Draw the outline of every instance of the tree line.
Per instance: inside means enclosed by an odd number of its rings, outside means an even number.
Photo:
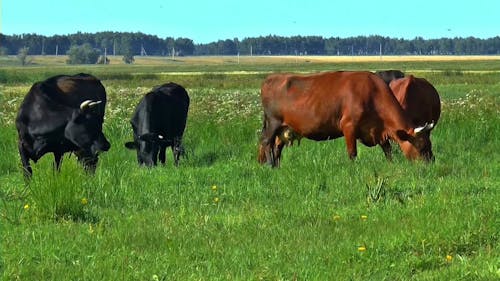
[[[34,34],[6,35],[0,33],[0,55],[16,55],[22,49],[26,50],[29,55],[66,55],[72,47],[85,45],[97,50],[100,54],[128,56],[147,55],[153,56],[230,55],[392,55],[496,55],[500,54],[500,36],[486,39],[471,37],[462,38],[458,37],[453,38],[425,39],[418,37],[411,39],[393,38],[374,35],[343,38],[337,37],[325,38],[321,36],[294,36],[288,37],[272,35],[245,38],[240,41],[238,38],[222,40],[204,44],[195,44],[190,38],[159,38],[158,36],[141,33],[119,32],[78,33],[73,34],[48,36]]]

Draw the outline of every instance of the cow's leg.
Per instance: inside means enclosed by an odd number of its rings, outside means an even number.
[[[160,146],[159,151],[159,157],[160,163],[164,165],[166,162],[166,148],[168,147],[164,146]]]
[[[342,126],[341,124],[346,144],[347,151],[350,159],[353,160],[356,158],[357,154],[357,145],[356,140],[357,140],[354,126],[351,124],[345,124]]]
[[[178,166],[178,164],[180,157],[184,152],[184,148],[183,148],[181,139],[179,138],[174,138],[174,143],[172,147],[173,154],[174,158],[174,162],[175,166]]]
[[[275,138],[275,144],[273,154],[275,162],[276,162],[275,167],[280,167],[281,153],[285,145],[285,142],[281,141],[281,140],[278,136],[276,137]]]
[[[276,119],[264,117],[264,125],[262,131],[261,141],[259,149],[259,162],[262,163],[266,162],[273,167],[277,167],[279,164],[279,159],[276,159],[277,154],[275,151],[275,143],[277,135],[279,130],[282,125],[282,122]]]
[[[61,171],[60,170],[60,167],[62,162],[62,158],[63,154],[59,152],[54,152],[54,167],[57,172]]]
[[[386,158],[388,161],[392,161],[392,150],[391,146],[390,141],[386,141],[382,143],[381,142],[380,146],[382,149],[384,153]]]
[[[23,167],[23,171],[25,178],[29,179],[32,175],[32,169],[30,165],[29,159],[28,152],[23,146],[22,142],[19,142],[18,146],[21,160]]]
[[[175,145],[171,146],[172,151],[174,160],[174,165],[177,166],[178,166],[179,161],[180,157],[180,149],[181,149],[178,145]]]

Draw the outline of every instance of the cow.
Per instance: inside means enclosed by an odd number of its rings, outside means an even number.
[[[405,77],[405,75],[402,71],[398,70],[384,70],[382,71],[376,71],[375,74],[385,81],[387,85],[389,85],[391,81]]]
[[[171,147],[174,159],[174,163],[177,167],[180,156],[184,151],[181,141],[185,130],[190,99],[186,90],[181,86],[175,83],[170,82],[154,88],[141,99],[130,122],[132,126],[134,141],[125,143],[125,147],[132,149],[137,151],[137,158],[139,165],[152,166],[156,166],[158,158],[162,164],[165,164],[166,158],[166,148]]]
[[[91,172],[95,171],[98,160],[98,153],[109,150],[110,144],[102,132],[102,126],[104,119],[106,100],[106,92],[104,87],[96,77],[88,74],[81,73],[74,75],[58,75],[33,84],[20,106],[16,120],[16,126],[19,138],[18,146],[25,177],[29,179],[32,175],[32,169],[30,165],[30,160],[37,162],[44,154],[52,152],[54,156],[55,169],[60,170],[63,154],[67,152],[73,152],[85,169]]]
[[[414,128],[387,84],[372,72],[356,72],[340,71],[304,75],[294,74],[273,74],[267,77],[261,87],[261,98],[264,113],[258,159],[261,164],[268,162],[272,167],[279,167],[282,148],[294,139],[302,137],[318,141],[334,139],[344,136],[349,157],[355,159],[357,152],[357,139],[367,146],[385,145],[388,139],[392,139],[398,143],[406,157],[411,160],[423,158],[427,159],[429,153],[430,141],[424,133],[429,130],[429,126]],[[284,139],[284,135],[292,136],[291,140]]]
[[[412,125],[419,127],[426,126],[430,128],[421,134],[425,142],[430,137],[431,130],[435,127],[440,117],[441,111],[441,104],[439,95],[436,89],[426,79],[414,77],[412,74],[404,78],[395,80],[390,83],[390,87],[394,95],[402,107],[406,115],[409,119]],[[429,146],[427,158],[434,160],[434,156],[431,148]],[[390,159],[391,156],[390,144],[386,151],[385,149],[384,151]],[[383,146],[388,146],[388,144],[384,144]],[[431,145],[430,141],[427,145]]]

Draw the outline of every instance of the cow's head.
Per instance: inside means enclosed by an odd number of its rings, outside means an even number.
[[[408,132],[401,130],[397,131],[398,138],[401,140],[400,145],[401,148],[406,157],[411,160],[418,159],[423,159],[427,161],[433,161],[434,157],[432,151],[432,145],[430,139],[430,133],[434,126],[434,121],[429,124],[427,123],[423,126],[412,129]]]
[[[138,135],[134,137],[134,141],[125,143],[125,147],[137,151],[137,160],[140,165],[151,166],[157,165],[157,158],[158,154],[161,144],[167,144],[168,142],[162,135],[155,133],[145,133],[147,134]]]
[[[79,109],[74,110],[71,118],[65,128],[64,134],[65,138],[72,142],[79,149],[79,153],[84,158],[97,158],[98,153],[104,151],[108,151],[110,147],[110,144],[102,132],[102,124],[103,120],[101,115],[95,112],[97,105],[101,103],[101,101],[94,101],[88,100],[83,102],[82,103]],[[92,159],[82,159],[85,161],[93,162]]]

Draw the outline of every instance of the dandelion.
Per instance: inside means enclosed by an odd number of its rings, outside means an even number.
[[[446,260],[447,262],[451,262],[453,258],[451,255],[446,255]]]
[[[218,203],[220,199],[217,197],[214,198],[214,203],[218,204],[216,203]]]
[[[23,210],[27,210],[26,211],[30,209],[30,205],[29,204],[25,204],[23,208],[25,209]]]
[[[154,281],[158,281],[159,279],[158,275],[154,274],[152,277],[152,280]]]
[[[85,197],[81,199],[81,204],[83,205],[87,205],[88,203],[87,197],[86,199]]]
[[[210,188],[214,191],[217,191],[217,187],[218,186],[214,185]]]
[[[334,215],[333,218],[334,221],[339,221],[341,219],[340,215]]]
[[[365,252],[366,251],[366,247],[364,246],[360,246],[359,248],[358,246],[358,251],[361,252]]]
[[[361,215],[361,220],[366,221],[368,217],[365,215]]]
[[[94,233],[94,229],[92,225],[93,224],[89,224],[89,231],[88,229],[89,234],[93,234]]]

